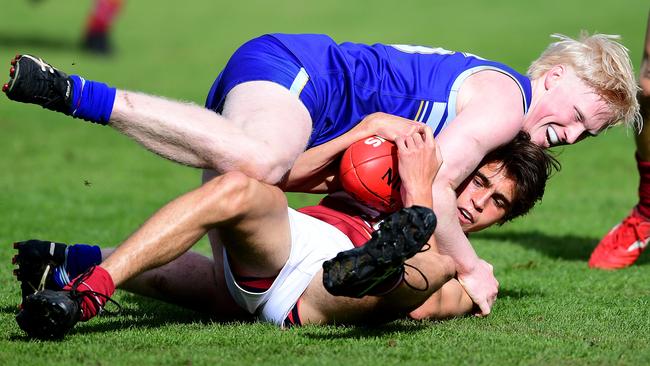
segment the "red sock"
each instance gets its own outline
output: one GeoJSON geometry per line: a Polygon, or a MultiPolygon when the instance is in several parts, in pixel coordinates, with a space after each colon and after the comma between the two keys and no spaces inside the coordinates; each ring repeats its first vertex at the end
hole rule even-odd
{"type": "Polygon", "coordinates": [[[637,208],[640,214],[647,218],[650,218],[650,162],[640,160],[638,153],[636,156],[637,166],[639,173],[640,177],[639,190],[638,188],[639,198],[639,202],[637,208]]]}
{"type": "Polygon", "coordinates": [[[68,291],[72,290],[72,286],[80,280],[76,288],[76,292],[90,291],[102,294],[100,295],[89,293],[82,297],[81,308],[82,311],[80,321],[86,321],[96,316],[106,303],[108,298],[115,292],[115,285],[110,275],[106,270],[99,266],[95,266],[85,273],[80,275],[63,288],[68,291]]]}
{"type": "Polygon", "coordinates": [[[96,0],[95,5],[92,12],[89,16],[87,24],[87,33],[91,34],[102,33],[107,33],[111,26],[115,17],[120,11],[122,4],[122,0],[96,0]]]}

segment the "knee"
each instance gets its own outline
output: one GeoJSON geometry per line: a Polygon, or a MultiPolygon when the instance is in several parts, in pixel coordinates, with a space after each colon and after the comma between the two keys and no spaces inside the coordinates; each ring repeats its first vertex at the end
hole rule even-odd
{"type": "Polygon", "coordinates": [[[206,182],[202,188],[203,192],[203,198],[201,202],[206,205],[206,209],[210,212],[218,212],[233,217],[247,211],[254,203],[254,185],[259,183],[254,179],[239,171],[232,171],[206,182]]]}
{"type": "Polygon", "coordinates": [[[251,156],[249,160],[245,162],[246,167],[242,170],[256,179],[265,183],[274,185],[278,183],[292,166],[297,157],[287,151],[274,151],[274,149],[269,148],[261,153],[251,156]]]}

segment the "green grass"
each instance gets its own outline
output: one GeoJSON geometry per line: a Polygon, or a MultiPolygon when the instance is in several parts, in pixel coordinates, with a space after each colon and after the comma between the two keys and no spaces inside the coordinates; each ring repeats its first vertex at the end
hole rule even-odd
{"type": "MultiPolygon", "coordinates": [[[[646,364],[650,363],[649,332],[650,266],[645,255],[636,267],[613,273],[587,270],[586,260],[599,238],[631,208],[636,199],[637,176],[633,158],[634,146],[631,133],[618,129],[564,150],[559,157],[565,168],[550,181],[544,202],[526,219],[471,237],[477,252],[494,265],[502,290],[492,315],[484,319],[469,317],[442,322],[399,321],[376,329],[348,327],[307,327],[283,331],[266,324],[215,324],[195,313],[122,292],[115,297],[126,307],[121,316],[99,318],[78,326],[64,343],[27,341],[13,320],[20,292],[11,275],[11,242],[34,237],[70,242],[93,242],[112,247],[120,242],[161,205],[198,184],[199,172],[160,159],[112,130],[72,120],[34,107],[12,103],[0,96],[0,264],[0,341],[0,365],[62,364],[444,364],[646,364]]],[[[0,28],[0,62],[19,52],[34,52],[64,69],[125,88],[201,103],[214,77],[238,44],[265,32],[325,32],[342,41],[425,44],[468,51],[509,64],[522,72],[549,41],[548,35],[557,32],[575,35],[582,29],[622,35],[638,68],[648,7],[647,0],[531,2],[508,0],[450,2],[377,0],[373,2],[332,1],[312,2],[282,0],[237,2],[194,1],[185,3],[145,0],[129,1],[115,29],[116,55],[107,59],[85,55],[76,48],[90,1],[57,0],[33,6],[28,0],[4,3],[0,28]]],[[[315,197],[291,196],[292,205],[301,206],[314,201],[315,197]]],[[[197,248],[207,250],[205,239],[197,248]]]]}

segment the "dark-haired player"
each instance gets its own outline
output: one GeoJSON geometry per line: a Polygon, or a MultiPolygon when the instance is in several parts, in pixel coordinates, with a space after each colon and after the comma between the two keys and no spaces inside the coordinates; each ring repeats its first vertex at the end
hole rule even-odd
{"type": "Polygon", "coordinates": [[[560,35],[529,68],[529,76],[522,75],[505,65],[470,54],[423,46],[344,43],[338,44],[328,36],[311,34],[294,35],[272,34],[253,39],[238,49],[215,81],[206,101],[206,108],[115,88],[75,75],[68,76],[35,57],[16,57],[10,81],[3,88],[9,98],[20,102],[33,103],[79,118],[113,127],[160,155],[183,164],[219,173],[238,171],[270,184],[279,183],[290,169],[294,180],[308,179],[318,173],[323,161],[297,160],[305,150],[333,140],[370,116],[385,123],[384,129],[376,133],[391,140],[400,135],[408,135],[426,125],[433,129],[445,161],[433,188],[437,199],[436,213],[442,224],[436,233],[441,252],[450,255],[458,265],[459,277],[483,313],[487,315],[497,295],[498,285],[490,264],[478,257],[455,219],[455,190],[476,167],[487,153],[511,140],[522,130],[529,133],[533,142],[544,147],[575,143],[621,121],[634,125],[638,114],[635,82],[627,50],[610,36],[599,34],[572,39],[560,35]],[[411,123],[395,122],[405,118],[411,123]]]}
{"type": "MultiPolygon", "coordinates": [[[[371,248],[386,244],[385,238],[395,241],[395,226],[418,226],[402,215],[391,219],[383,226],[382,240],[370,236],[379,218],[370,211],[362,210],[352,201],[337,195],[328,196],[320,205],[287,212],[286,201],[280,190],[240,174],[228,173],[172,202],[153,217],[115,252],[104,251],[104,260],[91,277],[80,277],[84,282],[78,284],[86,294],[90,288],[103,295],[76,297],[83,310],[82,319],[87,320],[102,306],[104,299],[112,294],[114,283],[136,292],[206,312],[227,319],[254,314],[262,320],[283,324],[386,321],[409,313],[416,318],[441,318],[470,312],[473,303],[456,280],[449,281],[456,271],[449,257],[437,254],[434,240],[429,241],[432,253],[414,254],[426,240],[397,255],[400,263],[392,268],[398,270],[382,281],[387,269],[372,262],[354,264],[356,270],[377,270],[377,274],[360,281],[344,277],[345,283],[331,282],[326,292],[320,272],[320,263],[341,251],[370,242],[371,248]],[[210,228],[218,228],[223,245],[213,246],[214,260],[194,253],[183,253],[210,228]],[[129,265],[132,276],[178,256],[169,263],[130,279],[115,279],[103,268],[134,260],[145,268],[129,265]],[[167,216],[176,213],[177,218],[173,227],[164,227],[167,216]],[[352,297],[384,293],[357,299],[332,296],[329,292],[352,297]],[[414,253],[406,268],[400,264],[414,253]],[[134,258],[146,257],[148,265],[134,258]]],[[[543,149],[533,144],[522,134],[511,143],[490,154],[459,192],[458,216],[464,229],[470,232],[527,212],[543,193],[546,180],[556,163],[543,149]]],[[[433,205],[429,181],[439,165],[430,134],[423,139],[418,135],[397,140],[405,204],[433,205]]],[[[72,288],[70,278],[102,261],[102,255],[98,247],[29,241],[19,244],[20,277],[26,293],[38,284],[43,272],[29,268],[30,250],[38,246],[47,251],[51,249],[60,264],[67,250],[66,266],[58,267],[53,280],[72,288]]],[[[21,326],[28,330],[37,309],[32,305],[23,312],[21,326]]],[[[333,261],[340,264],[351,258],[364,258],[369,252],[353,252],[333,261]]],[[[326,265],[326,281],[347,271],[326,265]]]]}

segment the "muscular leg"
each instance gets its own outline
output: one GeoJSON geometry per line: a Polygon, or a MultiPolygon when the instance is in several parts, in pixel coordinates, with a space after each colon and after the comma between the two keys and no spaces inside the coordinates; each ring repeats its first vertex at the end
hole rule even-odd
{"type": "MultiPolygon", "coordinates": [[[[120,288],[124,290],[170,303],[201,312],[209,314],[217,319],[225,320],[244,319],[251,317],[233,301],[226,287],[221,262],[216,263],[210,258],[194,252],[186,252],[175,260],[160,267],[149,270],[125,282],[120,288]]],[[[102,249],[102,257],[105,258],[115,251],[113,249],[102,249]]]]}
{"type": "Polygon", "coordinates": [[[237,172],[233,172],[213,179],[200,187],[172,201],[156,213],[107,258],[101,265],[110,275],[116,286],[145,271],[170,262],[185,252],[211,228],[218,228],[231,255],[233,264],[242,275],[266,277],[276,275],[287,260],[290,250],[290,236],[287,211],[286,198],[278,188],[261,183],[237,172]]]}
{"type": "Polygon", "coordinates": [[[84,79],[77,75],[69,76],[34,56],[20,55],[11,61],[10,79],[2,88],[8,98],[20,102],[38,104],[49,109],[98,123],[110,125],[138,142],[148,149],[164,157],[189,166],[213,169],[221,173],[232,171],[241,171],[250,176],[271,184],[279,182],[306,146],[311,133],[312,123],[308,110],[296,95],[281,85],[267,81],[251,81],[240,84],[231,89],[226,96],[222,115],[195,105],[113,88],[102,83],[84,79]]]}
{"type": "Polygon", "coordinates": [[[311,131],[311,117],[302,102],[285,88],[275,83],[264,81],[255,81],[241,84],[232,89],[227,96],[222,115],[198,106],[132,92],[118,90],[109,125],[134,139],[155,153],[180,163],[196,167],[213,169],[221,173],[232,171],[241,171],[254,178],[273,184],[278,182],[305,148],[311,131]]]}

